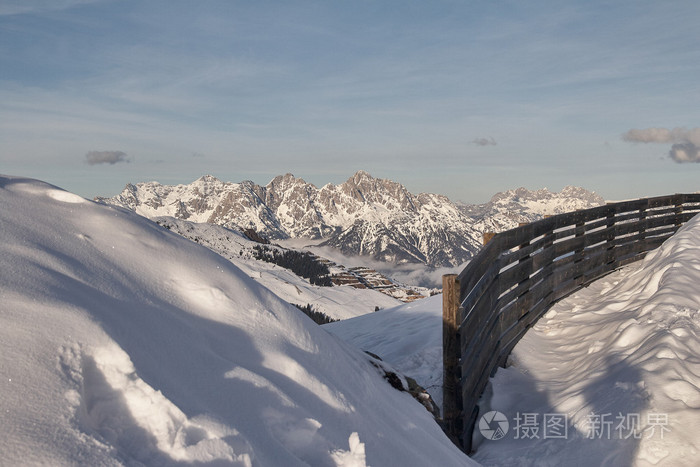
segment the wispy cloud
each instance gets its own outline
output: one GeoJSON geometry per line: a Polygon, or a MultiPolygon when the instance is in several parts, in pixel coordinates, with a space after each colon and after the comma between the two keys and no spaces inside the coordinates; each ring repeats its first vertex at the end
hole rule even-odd
{"type": "Polygon", "coordinates": [[[700,145],[700,128],[695,128],[690,130],[678,127],[673,129],[661,128],[632,129],[622,135],[624,140],[630,142],[653,143],[675,143],[688,141],[700,145]]]}
{"type": "Polygon", "coordinates": [[[669,157],[677,163],[682,163],[691,162],[700,163],[700,128],[687,129],[678,127],[673,129],[661,128],[631,129],[622,135],[623,141],[638,143],[661,143],[672,144],[671,149],[669,151],[669,157]]]}
{"type": "Polygon", "coordinates": [[[485,138],[481,137],[483,138],[477,138],[472,141],[473,144],[480,146],[493,146],[497,145],[497,143],[493,137],[485,138]]]}
{"type": "Polygon", "coordinates": [[[31,1],[25,0],[5,0],[0,5],[0,16],[22,14],[29,14],[68,9],[75,6],[83,4],[95,3],[100,0],[35,0],[31,1]]]}
{"type": "Polygon", "coordinates": [[[106,164],[113,165],[117,163],[124,162],[130,162],[128,155],[122,151],[90,151],[85,155],[87,165],[93,165],[106,164]]]}

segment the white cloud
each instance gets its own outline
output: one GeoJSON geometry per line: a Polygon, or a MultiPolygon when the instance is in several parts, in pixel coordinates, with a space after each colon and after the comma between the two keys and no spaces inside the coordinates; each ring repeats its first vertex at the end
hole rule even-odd
{"type": "Polygon", "coordinates": [[[485,138],[481,137],[483,138],[476,138],[471,142],[479,146],[486,146],[493,145],[493,146],[497,145],[497,143],[493,137],[485,138]]]}
{"type": "Polygon", "coordinates": [[[69,9],[75,6],[85,4],[96,3],[101,0],[18,0],[4,0],[0,6],[0,16],[5,16],[21,14],[30,14],[69,9]]]}
{"type": "Polygon", "coordinates": [[[130,162],[127,154],[121,151],[89,151],[86,155],[86,163],[89,165],[108,164],[113,165],[120,162],[130,162]]]}
{"type": "Polygon", "coordinates": [[[622,135],[623,141],[638,143],[672,143],[672,147],[669,151],[669,157],[676,162],[680,163],[691,162],[700,163],[700,128],[687,129],[678,127],[673,129],[661,128],[631,129],[622,135]]]}
{"type": "Polygon", "coordinates": [[[623,135],[623,140],[630,142],[651,143],[674,143],[691,142],[696,145],[700,145],[700,128],[696,128],[689,130],[685,128],[678,127],[673,129],[661,128],[631,129],[623,135]]]}

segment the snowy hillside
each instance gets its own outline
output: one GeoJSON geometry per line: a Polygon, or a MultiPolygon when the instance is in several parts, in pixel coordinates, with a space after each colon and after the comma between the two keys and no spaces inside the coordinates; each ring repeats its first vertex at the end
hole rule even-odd
{"type": "Polygon", "coordinates": [[[350,342],[362,350],[369,351],[379,356],[401,372],[414,378],[431,396],[442,411],[442,295],[437,295],[417,302],[339,322],[323,325],[324,328],[350,342]]]}
{"type": "MultiPolygon", "coordinates": [[[[649,253],[644,260],[605,277],[555,305],[533,328],[516,347],[511,357],[512,365],[497,372],[482,400],[481,415],[491,410],[502,412],[508,424],[504,438],[493,441],[476,432],[474,459],[488,466],[623,466],[697,466],[700,449],[700,268],[700,216],[696,216],[658,249],[649,253]]],[[[361,348],[377,353],[400,370],[408,371],[435,396],[442,390],[434,385],[442,377],[433,373],[441,363],[441,299],[434,297],[420,302],[323,326],[361,348]]]]}
{"type": "Polygon", "coordinates": [[[365,354],[334,337],[223,258],[128,211],[95,203],[38,181],[0,176],[0,374],[0,449],[2,465],[226,465],[256,466],[333,465],[470,465],[474,463],[450,443],[428,412],[408,395],[392,388],[365,354]]]}
{"type": "MultiPolygon", "coordinates": [[[[406,299],[410,296],[421,297],[430,293],[427,289],[416,287],[411,288],[394,283],[377,290],[347,286],[335,286],[329,287],[314,285],[290,270],[271,263],[254,259],[254,248],[262,246],[249,239],[243,234],[214,224],[190,222],[170,217],[158,217],[153,219],[157,223],[178,234],[197,242],[229,260],[253,279],[272,291],[278,296],[289,303],[303,306],[312,305],[314,310],[323,313],[333,319],[344,319],[372,312],[377,309],[390,308],[401,304],[400,299],[406,299]]],[[[329,269],[332,277],[352,273],[343,267],[329,262],[329,269]]],[[[282,250],[272,244],[264,248],[282,250]]]]}

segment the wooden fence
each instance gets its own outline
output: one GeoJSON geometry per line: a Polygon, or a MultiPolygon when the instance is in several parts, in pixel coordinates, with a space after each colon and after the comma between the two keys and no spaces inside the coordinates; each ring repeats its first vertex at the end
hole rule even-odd
{"type": "Polygon", "coordinates": [[[609,204],[595,208],[557,215],[495,235],[458,276],[443,277],[443,319],[444,387],[443,419],[446,431],[468,454],[471,450],[472,433],[479,414],[478,401],[490,378],[500,366],[504,366],[511,351],[524,334],[555,302],[621,266],[642,259],[647,252],[659,246],[683,224],[700,211],[700,194],[679,194],[609,204]]]}

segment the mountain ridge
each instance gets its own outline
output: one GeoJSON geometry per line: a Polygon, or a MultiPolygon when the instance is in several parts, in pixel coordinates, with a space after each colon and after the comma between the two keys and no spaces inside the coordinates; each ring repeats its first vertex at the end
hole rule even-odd
{"type": "Polygon", "coordinates": [[[189,184],[165,185],[155,182],[129,183],[120,194],[110,198],[95,198],[104,203],[122,206],[149,218],[167,216],[194,222],[204,222],[241,230],[251,229],[272,239],[305,238],[320,241],[319,245],[333,247],[348,255],[367,255],[381,261],[400,263],[420,263],[433,267],[462,265],[480,249],[483,232],[504,230],[540,218],[544,215],[591,207],[605,203],[598,195],[582,188],[568,186],[559,194],[544,189],[532,191],[521,188],[498,193],[485,205],[469,205],[451,202],[445,195],[429,193],[412,194],[403,184],[387,179],[376,178],[362,169],[340,184],[327,184],[319,188],[290,173],[274,177],[267,185],[258,185],[251,181],[236,183],[223,181],[206,174],[189,184]]]}

